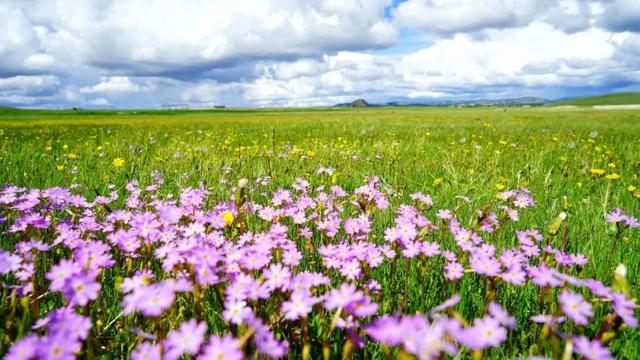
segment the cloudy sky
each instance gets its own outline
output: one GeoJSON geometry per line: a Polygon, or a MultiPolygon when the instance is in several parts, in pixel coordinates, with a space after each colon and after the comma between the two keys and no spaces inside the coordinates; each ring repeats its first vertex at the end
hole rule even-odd
{"type": "Polygon", "coordinates": [[[304,106],[327,105],[363,97],[372,102],[403,100],[422,102],[446,99],[465,99],[537,96],[552,98],[640,90],[640,0],[233,0],[1,0],[0,5],[0,104],[24,107],[149,108],[185,104],[196,108],[220,104],[231,106],[304,106]]]}

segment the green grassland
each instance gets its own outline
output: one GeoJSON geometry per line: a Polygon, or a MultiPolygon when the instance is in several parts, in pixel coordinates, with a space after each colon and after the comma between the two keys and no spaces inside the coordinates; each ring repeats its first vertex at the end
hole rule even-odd
{"type": "Polygon", "coordinates": [[[554,103],[554,105],[569,105],[582,106],[605,105],[621,105],[640,104],[640,93],[628,92],[630,93],[617,93],[604,95],[579,98],[554,103]]]}
{"type": "MultiPolygon", "coordinates": [[[[532,191],[538,205],[521,213],[521,220],[486,239],[499,247],[516,245],[515,229],[539,228],[543,232],[563,209],[563,197],[567,198],[569,232],[567,252],[581,252],[590,258],[581,275],[597,277],[610,284],[615,266],[621,262],[627,264],[632,293],[640,292],[640,232],[628,231],[622,242],[613,247],[613,236],[603,218],[604,212],[616,207],[630,210],[635,217],[640,214],[640,179],[640,111],[597,111],[584,109],[520,108],[499,109],[493,108],[423,108],[175,111],[38,111],[0,110],[0,183],[42,188],[78,184],[77,191],[90,196],[107,193],[111,183],[121,192],[127,180],[136,179],[149,184],[151,171],[162,171],[166,180],[162,191],[176,192],[178,188],[204,182],[211,190],[215,201],[228,198],[231,187],[241,178],[271,177],[270,189],[289,185],[298,177],[304,177],[314,185],[337,183],[350,191],[362,184],[365,175],[374,175],[397,192],[390,200],[394,203],[406,201],[411,193],[421,191],[432,196],[436,209],[461,206],[462,219],[473,219],[476,210],[492,200],[500,188],[526,187],[532,191]],[[315,173],[319,166],[333,167],[337,174],[330,180],[315,173]],[[114,167],[113,159],[124,159],[124,167],[114,167]],[[472,202],[463,205],[458,196],[468,196],[472,202]],[[604,169],[604,176],[593,175],[592,169],[604,169]],[[620,179],[607,179],[610,174],[620,174],[620,179]]],[[[409,310],[422,311],[437,304],[449,295],[444,283],[416,270],[411,276],[410,299],[426,298],[410,302],[409,310]]],[[[522,290],[506,285],[496,296],[522,322],[536,312],[537,289],[525,286],[522,290]]],[[[626,330],[610,347],[619,358],[640,358],[640,332],[626,330]]],[[[461,305],[465,314],[477,317],[479,309],[473,305],[485,295],[480,282],[469,278],[461,284],[465,297],[461,305]]],[[[491,354],[496,357],[511,358],[537,341],[537,332],[518,331],[518,337],[510,339],[509,354],[500,349],[491,354]]],[[[391,214],[376,220],[376,228],[388,225],[394,220],[391,214]]],[[[593,335],[599,329],[590,327],[588,334],[593,335]]]]}

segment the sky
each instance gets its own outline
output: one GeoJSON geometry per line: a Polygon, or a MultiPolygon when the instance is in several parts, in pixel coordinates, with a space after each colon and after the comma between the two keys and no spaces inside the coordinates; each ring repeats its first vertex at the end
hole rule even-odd
{"type": "Polygon", "coordinates": [[[293,107],[330,105],[362,98],[370,102],[405,101],[422,102],[538,96],[550,99],[626,91],[640,91],[640,0],[231,0],[0,0],[0,105],[30,108],[147,108],[180,107],[203,108],[219,105],[234,107],[293,107]]]}

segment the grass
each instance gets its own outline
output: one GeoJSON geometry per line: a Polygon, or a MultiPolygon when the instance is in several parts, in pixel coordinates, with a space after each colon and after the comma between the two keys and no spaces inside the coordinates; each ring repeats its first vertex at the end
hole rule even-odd
{"type": "MultiPolygon", "coordinates": [[[[640,291],[640,245],[637,231],[629,234],[610,256],[613,238],[603,220],[604,212],[616,207],[627,209],[637,216],[640,211],[640,192],[628,190],[630,185],[640,187],[640,111],[619,111],[601,112],[582,109],[525,109],[377,108],[367,109],[165,111],[30,111],[0,110],[0,183],[41,188],[79,184],[77,191],[91,197],[108,193],[108,184],[115,184],[120,192],[127,181],[137,179],[147,182],[152,171],[158,170],[165,174],[164,192],[177,192],[178,188],[206,183],[215,199],[228,199],[231,184],[242,178],[272,177],[271,189],[289,185],[299,176],[321,182],[315,172],[321,165],[336,168],[335,181],[349,191],[360,185],[366,175],[379,176],[382,182],[397,191],[392,202],[408,201],[409,194],[419,191],[432,195],[436,208],[451,208],[460,203],[456,196],[469,196],[472,201],[461,209],[461,216],[467,219],[495,197],[498,188],[529,187],[539,205],[523,214],[521,221],[490,238],[498,248],[515,244],[514,230],[536,227],[543,232],[563,209],[562,199],[566,196],[569,206],[569,237],[567,251],[584,253],[590,260],[582,274],[611,283],[614,267],[621,262],[626,264],[632,293],[640,291]],[[621,175],[617,181],[593,175],[591,170],[596,168],[621,175]],[[124,167],[118,168],[111,163],[117,158],[124,158],[124,167]]],[[[424,278],[415,271],[411,276],[411,309],[424,311],[447,297],[442,282],[424,278]],[[416,299],[424,293],[427,299],[416,299]]],[[[497,297],[521,322],[536,313],[533,304],[538,293],[531,289],[520,291],[508,287],[497,297]]],[[[640,331],[626,331],[611,346],[619,358],[640,358],[640,331]]],[[[464,281],[461,292],[469,295],[461,305],[465,315],[479,315],[477,304],[483,301],[484,292],[478,281],[464,281]]],[[[496,350],[491,356],[509,359],[522,353],[537,339],[535,335],[521,330],[509,350],[496,350]]],[[[391,213],[378,220],[381,227],[394,221],[391,213]]],[[[575,100],[577,106],[591,103],[575,100]]],[[[586,330],[592,335],[598,328],[586,330]]]]}
{"type": "Polygon", "coordinates": [[[555,105],[569,105],[582,106],[605,105],[627,105],[640,104],[640,93],[630,92],[626,93],[617,93],[597,96],[593,96],[573,99],[559,102],[552,104],[555,105]]]}

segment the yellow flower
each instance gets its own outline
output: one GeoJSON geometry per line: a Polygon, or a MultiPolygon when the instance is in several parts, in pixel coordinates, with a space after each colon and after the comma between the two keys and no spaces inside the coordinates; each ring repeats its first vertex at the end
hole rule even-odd
{"type": "Polygon", "coordinates": [[[435,178],[433,182],[433,186],[438,186],[443,183],[443,178],[435,178]]]}
{"type": "Polygon", "coordinates": [[[504,189],[505,189],[505,185],[503,184],[496,184],[495,186],[498,191],[500,191],[504,189]]]}
{"type": "Polygon", "coordinates": [[[508,142],[504,140],[500,140],[499,143],[503,145],[507,145],[508,143],[508,142]]]}
{"type": "Polygon", "coordinates": [[[98,146],[96,149],[96,151],[100,151],[104,149],[103,148],[102,146],[98,146]]]}
{"type": "Polygon", "coordinates": [[[567,162],[568,159],[567,156],[563,156],[565,155],[561,156],[560,159],[559,157],[560,161],[565,162],[567,162]]]}
{"type": "Polygon", "coordinates": [[[627,189],[630,192],[634,192],[636,190],[636,186],[632,185],[629,185],[627,189]]]}
{"type": "Polygon", "coordinates": [[[52,151],[53,149],[51,145],[47,145],[45,148],[46,151],[52,151]]]}
{"type": "Polygon", "coordinates": [[[603,169],[596,168],[592,168],[591,171],[592,174],[597,176],[601,176],[605,174],[606,171],[603,169]]]}
{"type": "Polygon", "coordinates": [[[63,165],[57,165],[56,168],[59,172],[60,170],[60,172],[65,170],[65,166],[63,165]]]}
{"type": "Polygon", "coordinates": [[[233,213],[232,213],[229,211],[225,211],[221,213],[221,215],[225,224],[228,226],[232,224],[234,220],[234,218],[233,213]]]}
{"type": "Polygon", "coordinates": [[[616,166],[616,164],[614,163],[609,163],[608,166],[610,168],[615,168],[616,166]]]}
{"type": "Polygon", "coordinates": [[[611,174],[606,176],[607,179],[612,180],[616,180],[620,179],[621,176],[617,173],[613,173],[611,174]]]}
{"type": "Polygon", "coordinates": [[[73,160],[77,158],[77,155],[74,153],[68,153],[67,156],[68,159],[73,160]]]}
{"type": "Polygon", "coordinates": [[[117,168],[123,167],[125,163],[125,160],[122,158],[114,158],[112,162],[113,166],[117,168]]]}

